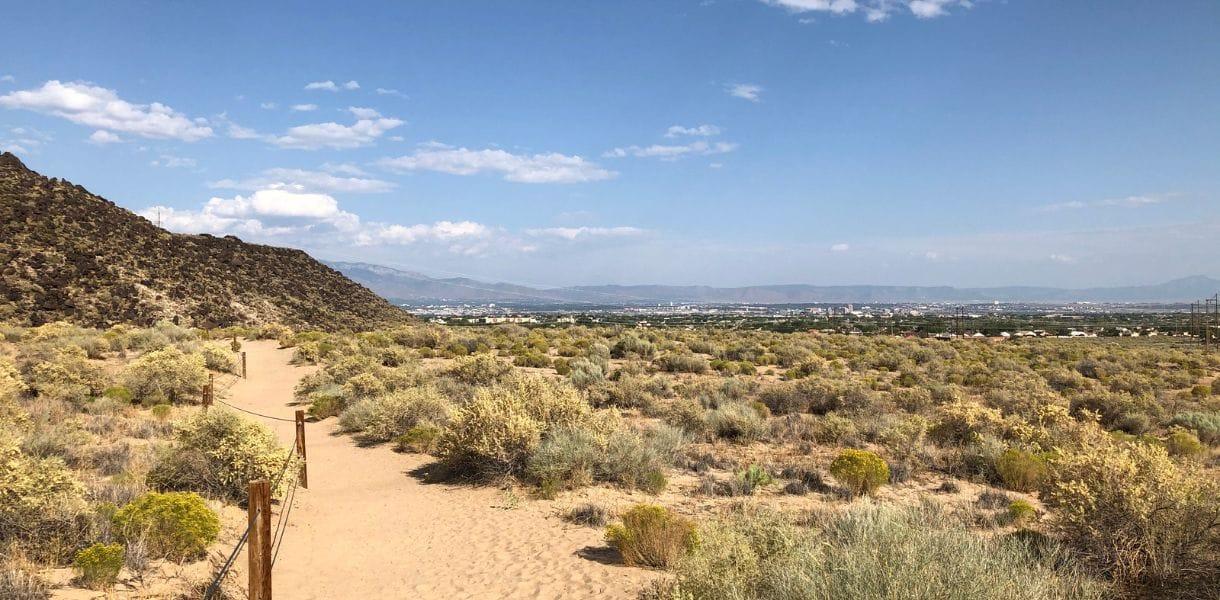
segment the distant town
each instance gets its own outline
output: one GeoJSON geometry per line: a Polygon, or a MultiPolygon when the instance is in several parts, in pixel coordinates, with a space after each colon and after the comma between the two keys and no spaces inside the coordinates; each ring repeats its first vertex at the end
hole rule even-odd
{"type": "Polygon", "coordinates": [[[1060,304],[994,302],[978,304],[921,303],[865,304],[846,303],[761,305],[674,303],[619,305],[535,305],[519,303],[474,303],[400,304],[404,309],[421,318],[437,324],[473,326],[511,324],[527,326],[618,325],[641,328],[656,327],[704,327],[758,329],[776,331],[818,330],[851,334],[885,334],[948,338],[965,337],[1023,338],[1028,337],[1201,337],[1206,327],[1192,316],[1189,304],[1144,304],[1077,302],[1060,304]]]}

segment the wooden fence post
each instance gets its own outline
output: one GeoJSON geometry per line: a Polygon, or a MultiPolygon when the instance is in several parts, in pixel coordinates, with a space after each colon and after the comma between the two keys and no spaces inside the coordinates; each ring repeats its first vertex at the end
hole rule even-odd
{"type": "Polygon", "coordinates": [[[269,482],[263,479],[250,482],[248,490],[249,497],[248,502],[249,535],[247,539],[248,565],[249,576],[248,587],[248,600],[272,600],[271,575],[272,543],[270,503],[271,495],[269,482]]]}
{"type": "Polygon", "coordinates": [[[246,351],[242,351],[241,356],[242,378],[247,378],[247,364],[246,351]]]}
{"type": "Polygon", "coordinates": [[[212,405],[214,396],[214,375],[209,373],[209,381],[207,386],[203,392],[203,410],[206,412],[208,408],[212,405]]]}
{"type": "Polygon", "coordinates": [[[306,456],[305,433],[305,410],[295,410],[296,439],[296,448],[297,454],[301,462],[299,473],[299,483],[303,488],[308,489],[307,465],[306,456]]]}

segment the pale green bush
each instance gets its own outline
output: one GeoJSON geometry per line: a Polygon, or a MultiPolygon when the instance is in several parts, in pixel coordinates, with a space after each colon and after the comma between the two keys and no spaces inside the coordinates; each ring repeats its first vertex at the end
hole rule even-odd
{"type": "Polygon", "coordinates": [[[22,454],[19,449],[26,420],[15,408],[6,414],[0,414],[0,545],[11,543],[27,550],[35,557],[44,560],[57,561],[67,557],[66,553],[74,549],[86,526],[85,513],[84,488],[60,458],[33,458],[22,454]]]}
{"type": "Polygon", "coordinates": [[[354,416],[343,421],[345,430],[362,432],[364,437],[371,441],[388,441],[405,433],[420,424],[444,425],[447,421],[452,408],[448,400],[431,387],[403,389],[386,395],[365,400],[360,403],[365,405],[354,416]]]}
{"type": "Polygon", "coordinates": [[[197,413],[175,423],[173,444],[160,454],[148,476],[149,484],[155,488],[205,492],[233,501],[240,501],[246,499],[248,482],[260,479],[274,481],[284,469],[288,455],[278,444],[274,435],[267,427],[229,411],[214,409],[204,413],[197,413]]]}
{"type": "Polygon", "coordinates": [[[818,600],[844,598],[867,600],[1089,600],[1107,597],[1106,586],[1079,576],[1065,556],[1051,545],[1038,550],[1017,537],[981,537],[966,529],[965,525],[942,510],[931,507],[893,507],[855,504],[844,513],[830,512],[816,520],[812,529],[797,527],[774,513],[751,511],[701,526],[697,549],[677,563],[672,579],[663,580],[643,596],[651,600],[818,600]]]}
{"type": "Polygon", "coordinates": [[[234,353],[228,345],[217,343],[209,343],[202,346],[199,350],[200,355],[203,357],[205,368],[214,371],[233,374],[237,373],[238,367],[237,361],[234,353]]]}
{"type": "Polygon", "coordinates": [[[53,359],[36,364],[30,369],[29,386],[41,397],[72,402],[78,404],[102,392],[109,384],[108,377],[101,367],[91,362],[87,357],[85,351],[77,346],[67,346],[57,350],[53,359]]]}
{"type": "Polygon", "coordinates": [[[890,470],[887,464],[880,456],[868,451],[850,449],[843,451],[834,459],[829,467],[830,472],[838,482],[846,486],[853,495],[872,495],[882,485],[890,480],[890,470]]]}
{"type": "Polygon", "coordinates": [[[129,363],[123,374],[124,386],[131,391],[135,400],[147,404],[156,404],[163,400],[172,403],[196,402],[201,391],[208,381],[208,376],[203,357],[198,354],[186,354],[174,347],[170,347],[146,353],[129,363]]]}
{"type": "Polygon", "coordinates": [[[459,358],[454,366],[447,371],[448,375],[462,382],[474,385],[490,385],[502,379],[512,371],[512,366],[490,354],[482,353],[470,357],[459,358]]]}

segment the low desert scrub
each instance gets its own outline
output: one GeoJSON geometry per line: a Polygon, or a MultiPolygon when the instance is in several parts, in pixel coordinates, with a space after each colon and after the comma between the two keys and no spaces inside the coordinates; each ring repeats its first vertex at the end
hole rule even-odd
{"type": "Polygon", "coordinates": [[[1004,486],[1008,489],[1020,492],[1029,492],[1037,490],[1046,476],[1047,466],[1045,457],[1026,451],[1013,448],[1002,453],[996,461],[996,470],[1004,486]]]}
{"type": "Polygon", "coordinates": [[[478,388],[471,400],[455,409],[449,424],[438,445],[440,457],[458,471],[475,474],[516,474],[522,471],[539,445],[545,432],[563,427],[581,426],[591,414],[590,407],[571,386],[539,377],[517,376],[497,386],[478,388]]]}
{"type": "Polygon", "coordinates": [[[410,428],[404,433],[394,438],[395,447],[396,451],[429,454],[435,451],[439,439],[444,429],[431,423],[423,423],[410,428]]]}
{"type": "Polygon", "coordinates": [[[220,527],[219,519],[199,495],[187,492],[156,493],[152,492],[138,498],[117,511],[112,518],[115,529],[123,539],[142,539],[153,556],[175,560],[183,560],[200,556],[217,537],[220,527]]]}
{"type": "Polygon", "coordinates": [[[685,555],[697,546],[699,540],[694,523],[684,517],[678,515],[661,506],[642,504],[634,507],[622,515],[622,523],[609,526],[606,532],[606,540],[620,552],[625,564],[632,566],[642,566],[665,568],[673,566],[685,555]]]}
{"type": "Polygon", "coordinates": [[[238,369],[237,361],[233,351],[227,344],[213,343],[209,343],[200,347],[199,352],[203,359],[206,368],[210,370],[225,373],[236,374],[238,369]]]}
{"type": "Polygon", "coordinates": [[[540,485],[544,495],[551,495],[559,489],[581,487],[596,480],[617,484],[630,489],[640,489],[653,494],[660,493],[667,484],[664,469],[673,464],[682,451],[685,441],[683,431],[667,426],[659,426],[643,432],[627,429],[614,430],[607,435],[592,428],[562,427],[547,434],[538,448],[530,457],[525,472],[526,477],[540,485]]]}
{"type": "Polygon", "coordinates": [[[1052,460],[1044,501],[1055,510],[1053,529],[1091,565],[1129,587],[1143,589],[1159,597],[1188,597],[1203,586],[1220,583],[1220,483],[1193,463],[1175,464],[1164,448],[1152,444],[1113,442],[1098,431],[1087,443],[1052,460]]]}
{"type": "Polygon", "coordinates": [[[610,517],[610,511],[602,505],[590,503],[586,503],[574,507],[565,512],[563,516],[564,520],[576,524],[588,527],[600,528],[605,526],[610,517]]]}
{"type": "Polygon", "coordinates": [[[1009,523],[1018,527],[1024,527],[1037,519],[1037,510],[1029,501],[1022,499],[1017,499],[1010,503],[1007,509],[1007,519],[1009,523]]]}
{"type": "Polygon", "coordinates": [[[658,584],[644,596],[656,600],[677,598],[697,600],[729,599],[792,600],[843,598],[863,599],[1038,600],[1099,599],[1106,596],[1104,587],[1077,574],[1062,554],[1051,547],[1037,551],[1021,539],[1009,537],[984,538],[967,530],[963,524],[933,506],[901,508],[866,504],[814,518],[813,528],[800,527],[775,514],[764,512],[741,513],[702,526],[697,549],[674,565],[674,577],[658,584]]]}
{"type": "MultiPolygon", "coordinates": [[[[1220,446],[1220,412],[1188,412],[1178,414],[1171,420],[1170,424],[1194,431],[1201,441],[1212,446],[1220,446]]],[[[1216,382],[1220,382],[1220,378],[1216,378],[1216,382]]]]}
{"type": "Polygon", "coordinates": [[[163,349],[150,352],[139,357],[128,364],[123,375],[124,386],[131,391],[134,400],[146,405],[152,405],[164,402],[175,403],[193,402],[198,400],[199,394],[208,381],[204,358],[198,354],[186,354],[174,347],[170,346],[163,349]]]}
{"type": "Polygon", "coordinates": [[[20,450],[25,417],[18,408],[3,409],[4,400],[0,399],[0,415],[0,545],[13,544],[25,550],[36,560],[57,561],[69,559],[87,524],[84,488],[60,457],[40,458],[24,455],[20,450]]]}
{"type": "Polygon", "coordinates": [[[0,597],[9,600],[48,600],[50,596],[49,586],[37,574],[37,567],[9,549],[0,548],[5,558],[0,559],[0,597]]]}
{"type": "Polygon", "coordinates": [[[707,431],[716,437],[746,443],[760,439],[768,433],[767,421],[757,408],[743,402],[729,401],[722,404],[717,408],[706,412],[704,416],[707,431]]]}
{"type": "Polygon", "coordinates": [[[871,452],[859,450],[845,450],[834,459],[828,469],[832,476],[855,496],[871,495],[890,479],[890,470],[886,462],[879,456],[871,452]]]}
{"type": "Polygon", "coordinates": [[[458,359],[456,364],[447,371],[447,375],[465,383],[476,385],[490,385],[499,381],[512,371],[512,366],[487,353],[480,353],[471,357],[458,359]]]}
{"type": "Polygon", "coordinates": [[[68,346],[57,350],[52,360],[36,363],[29,371],[29,386],[41,398],[71,402],[79,405],[93,396],[101,393],[109,384],[109,378],[101,367],[89,360],[84,350],[77,346],[68,346]]]}
{"type": "Polygon", "coordinates": [[[360,432],[362,437],[372,442],[382,442],[391,440],[422,424],[443,425],[448,421],[452,409],[448,400],[433,387],[419,387],[399,390],[388,394],[359,401],[340,416],[344,431],[360,432]]]}
{"type": "Polygon", "coordinates": [[[124,564],[124,547],[118,543],[107,544],[97,543],[78,551],[73,562],[73,566],[79,574],[81,583],[86,587],[94,589],[108,589],[114,585],[124,564]]]}
{"type": "Polygon", "coordinates": [[[273,433],[265,426],[224,410],[214,409],[205,413],[196,413],[175,424],[173,443],[158,456],[148,477],[151,486],[160,489],[203,492],[236,502],[246,498],[248,482],[259,479],[274,480],[284,468],[289,457],[278,444],[273,433]]]}

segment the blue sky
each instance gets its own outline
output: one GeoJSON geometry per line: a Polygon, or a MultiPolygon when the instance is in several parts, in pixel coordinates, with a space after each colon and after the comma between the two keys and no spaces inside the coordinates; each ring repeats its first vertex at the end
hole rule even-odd
{"type": "Polygon", "coordinates": [[[0,62],[0,148],[16,152],[33,169],[70,180],[178,231],[231,233],[250,241],[305,248],[320,258],[374,262],[442,276],[456,274],[539,285],[655,283],[733,285],[773,283],[1092,286],[1155,282],[1193,274],[1220,275],[1214,259],[1220,243],[1220,4],[1210,0],[1071,2],[1032,0],[697,0],[689,2],[358,2],[341,12],[323,3],[45,2],[7,6],[0,32],[10,50],[0,62]]]}

